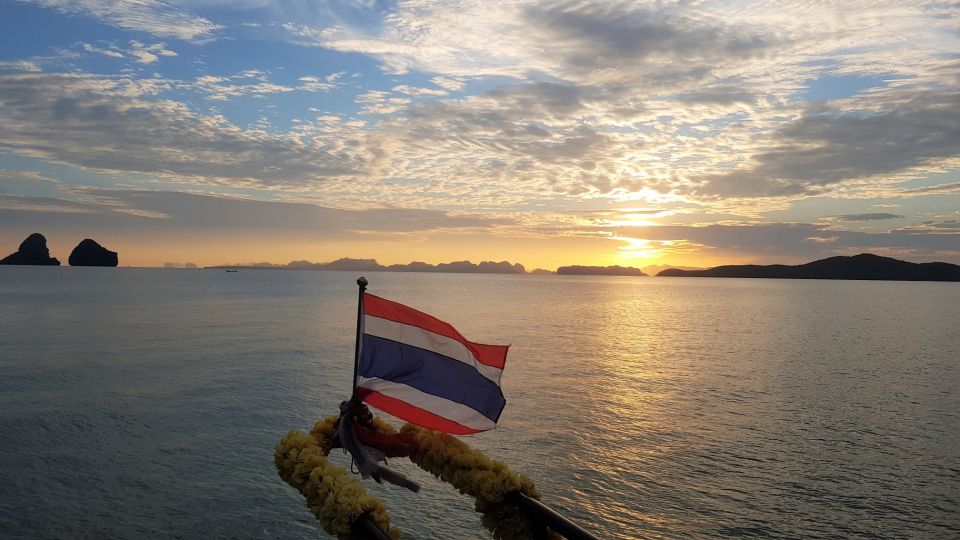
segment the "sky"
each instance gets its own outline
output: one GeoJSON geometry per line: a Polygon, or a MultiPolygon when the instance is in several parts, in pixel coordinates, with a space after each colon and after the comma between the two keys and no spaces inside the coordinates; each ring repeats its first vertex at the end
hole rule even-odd
{"type": "Polygon", "coordinates": [[[120,254],[121,265],[323,262],[343,257],[374,258],[383,263],[509,260],[533,269],[572,264],[699,267],[745,263],[799,263],[825,257],[870,252],[908,260],[960,262],[960,4],[954,1],[608,1],[582,2],[430,0],[383,2],[375,0],[0,0],[0,257],[12,252],[29,233],[41,232],[62,262],[81,239],[90,237],[120,254]]]}

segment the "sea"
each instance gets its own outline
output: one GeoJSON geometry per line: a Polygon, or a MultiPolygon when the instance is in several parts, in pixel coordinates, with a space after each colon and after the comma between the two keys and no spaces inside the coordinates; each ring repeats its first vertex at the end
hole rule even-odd
{"type": "MultiPolygon", "coordinates": [[[[496,430],[465,437],[466,442],[535,481],[545,503],[600,538],[960,538],[960,283],[407,273],[368,273],[369,291],[448,320],[471,341],[511,345],[502,386],[508,402],[496,430]]],[[[279,478],[273,463],[274,447],[288,430],[307,430],[349,396],[356,322],[357,272],[100,268],[0,267],[0,538],[326,538],[301,495],[279,478]]],[[[404,539],[488,539],[471,500],[402,458],[389,465],[423,484],[419,494],[367,481],[365,488],[382,499],[404,539]]],[[[332,459],[348,467],[350,462],[336,450],[332,459]]]]}

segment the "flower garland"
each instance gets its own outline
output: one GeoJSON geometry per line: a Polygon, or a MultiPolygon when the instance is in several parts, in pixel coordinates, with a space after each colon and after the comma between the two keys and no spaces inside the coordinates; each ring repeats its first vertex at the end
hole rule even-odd
{"type": "MultiPolygon", "coordinates": [[[[492,459],[450,435],[406,424],[399,432],[414,435],[416,446],[410,458],[416,465],[475,499],[475,509],[482,515],[481,522],[496,540],[528,539],[534,536],[522,510],[506,501],[507,494],[517,491],[538,500],[540,496],[530,477],[512,472],[504,463],[492,459]]],[[[394,539],[399,538],[399,530],[390,527],[385,507],[377,497],[366,494],[359,482],[344,470],[328,461],[329,445],[336,431],[337,416],[332,416],[316,423],[308,437],[294,430],[283,437],[275,452],[275,462],[281,477],[305,496],[308,505],[327,532],[343,539],[349,537],[352,524],[365,513],[394,539]]],[[[375,417],[373,423],[377,431],[387,434],[397,433],[395,427],[375,417]]],[[[548,531],[548,538],[559,538],[554,532],[548,531]]]]}
{"type": "MultiPolygon", "coordinates": [[[[526,476],[512,472],[506,464],[492,459],[448,434],[421,428],[407,423],[401,429],[401,433],[410,433],[414,435],[417,445],[410,458],[416,465],[458,489],[462,493],[476,498],[475,509],[482,515],[481,522],[496,540],[528,539],[535,537],[524,514],[517,506],[507,503],[506,498],[510,492],[519,492],[536,499],[541,498],[532,480],[526,476]]],[[[554,532],[548,531],[548,538],[559,538],[554,532]]]]}
{"type": "MultiPolygon", "coordinates": [[[[346,470],[328,461],[329,445],[335,431],[336,415],[316,422],[308,437],[297,431],[291,431],[282,438],[275,451],[275,464],[280,475],[287,483],[302,493],[307,501],[307,505],[317,518],[326,532],[341,539],[349,538],[353,523],[365,513],[382,529],[395,539],[399,539],[399,530],[391,528],[385,507],[379,499],[366,493],[358,480],[348,474],[346,470]]],[[[385,424],[379,421],[378,428],[385,424]]]]}

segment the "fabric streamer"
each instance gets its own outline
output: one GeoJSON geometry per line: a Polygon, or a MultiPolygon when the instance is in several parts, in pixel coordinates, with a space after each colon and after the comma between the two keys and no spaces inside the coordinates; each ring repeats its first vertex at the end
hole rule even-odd
{"type": "Polygon", "coordinates": [[[349,402],[343,402],[340,407],[341,413],[337,430],[340,444],[352,457],[352,461],[356,466],[362,479],[372,478],[379,483],[383,480],[398,486],[406,488],[415,493],[420,491],[420,486],[402,475],[382,466],[378,462],[385,461],[386,454],[378,449],[362,444],[357,436],[351,415],[349,402]]]}

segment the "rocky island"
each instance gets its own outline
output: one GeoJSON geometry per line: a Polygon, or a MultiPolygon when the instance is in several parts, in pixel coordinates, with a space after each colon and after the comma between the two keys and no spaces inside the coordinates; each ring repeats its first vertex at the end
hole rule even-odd
{"type": "Polygon", "coordinates": [[[808,279],[865,280],[928,281],[960,281],[960,266],[944,262],[922,263],[914,263],[867,253],[854,256],[836,256],[799,265],[727,265],[701,270],[665,269],[656,276],[679,277],[702,277],[808,279]]]}
{"type": "Polygon", "coordinates": [[[89,238],[81,241],[72,251],[68,259],[70,266],[85,266],[116,267],[118,264],[118,253],[105,248],[95,241],[89,238]]]}
{"type": "Polygon", "coordinates": [[[630,276],[648,276],[642,270],[632,267],[623,267],[618,265],[610,266],[588,266],[575,265],[571,266],[561,266],[557,268],[556,275],[597,275],[630,276]]]}
{"type": "Polygon", "coordinates": [[[31,265],[60,266],[59,260],[49,256],[49,250],[47,246],[45,237],[39,233],[33,233],[26,238],[20,245],[17,251],[0,260],[0,265],[31,265]]]}

